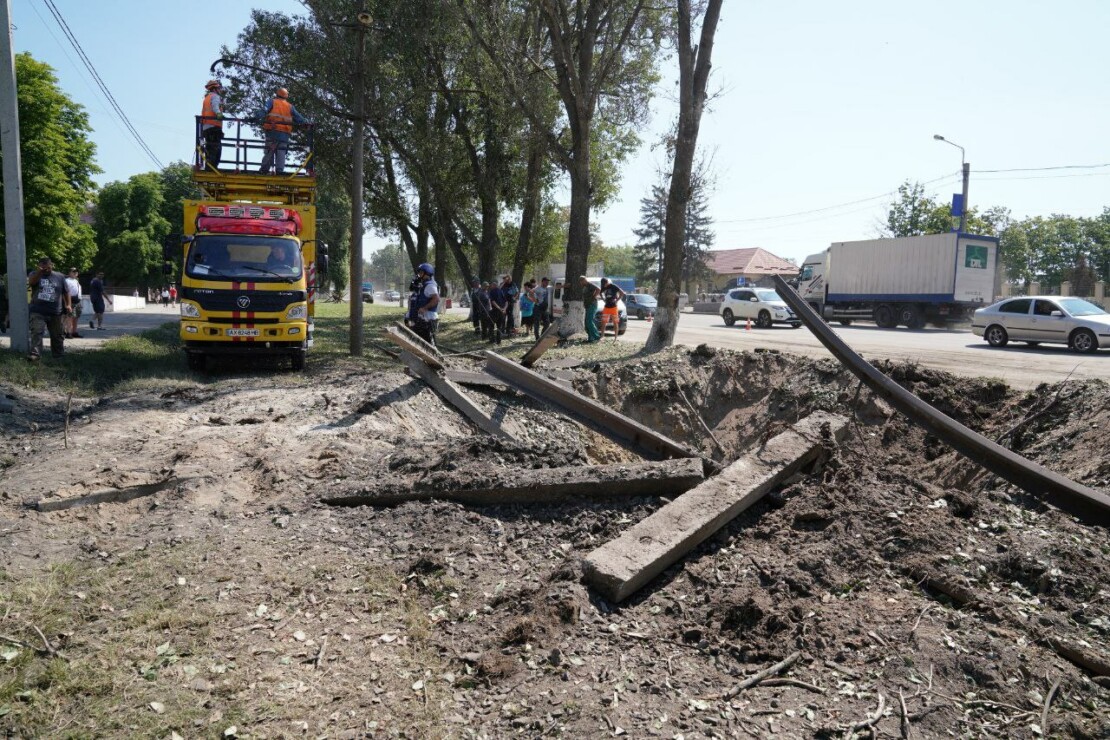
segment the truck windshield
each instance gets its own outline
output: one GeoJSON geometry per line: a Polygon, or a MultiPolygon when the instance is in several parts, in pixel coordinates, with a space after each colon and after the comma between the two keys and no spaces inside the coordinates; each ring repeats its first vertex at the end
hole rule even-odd
{"type": "Polygon", "coordinates": [[[297,242],[278,237],[239,235],[200,235],[190,244],[187,257],[185,271],[188,276],[200,279],[214,279],[259,282],[294,282],[300,278],[302,271],[302,263],[297,242]]]}

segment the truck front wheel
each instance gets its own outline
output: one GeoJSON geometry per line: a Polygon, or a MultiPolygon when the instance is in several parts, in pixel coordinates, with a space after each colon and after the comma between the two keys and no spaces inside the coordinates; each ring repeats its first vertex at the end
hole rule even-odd
{"type": "Polygon", "coordinates": [[[880,328],[894,328],[896,325],[896,320],[893,308],[887,304],[882,304],[874,309],[873,316],[874,321],[880,328]]]}

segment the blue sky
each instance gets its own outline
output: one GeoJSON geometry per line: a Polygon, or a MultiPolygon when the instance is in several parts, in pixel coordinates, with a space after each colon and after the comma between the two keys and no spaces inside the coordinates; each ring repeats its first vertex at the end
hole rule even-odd
{"type": "MultiPolygon", "coordinates": [[[[726,0],[718,34],[711,87],[717,92],[703,121],[701,144],[712,160],[717,184],[710,203],[719,248],[761,246],[781,256],[800,259],[832,242],[874,237],[892,193],[903,180],[931,181],[949,176],[929,189],[944,200],[959,188],[960,151],[931,138],[937,132],[964,146],[972,166],[970,202],[977,207],[1008,206],[1016,217],[1060,213],[1091,217],[1110,204],[1110,169],[991,173],[982,170],[1109,163],[1110,102],[1105,90],[1110,51],[1104,35],[1110,26],[1110,1],[1070,0],[1050,5],[1036,0],[934,0],[928,4],[877,0],[726,0]]],[[[165,0],[53,0],[125,112],[162,162],[190,157],[193,121],[220,44],[232,45],[254,6],[299,13],[301,5],[293,0],[224,0],[215,6],[165,0]]],[[[54,66],[64,89],[89,110],[104,182],[155,168],[111,114],[41,0],[12,0],[15,45],[54,66]]],[[[666,79],[653,103],[642,151],[626,165],[619,199],[594,217],[606,244],[632,243],[639,205],[661,163],[649,147],[674,118],[673,58],[661,62],[666,79]]],[[[386,241],[376,236],[367,238],[367,251],[386,241]]]]}

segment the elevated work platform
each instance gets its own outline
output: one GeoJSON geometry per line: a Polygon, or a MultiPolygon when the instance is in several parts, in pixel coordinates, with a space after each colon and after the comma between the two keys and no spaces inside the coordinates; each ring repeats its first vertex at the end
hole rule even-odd
{"type": "Polygon", "coordinates": [[[287,205],[306,205],[315,203],[316,178],[300,174],[296,175],[286,174],[280,175],[243,172],[238,173],[209,170],[193,170],[193,180],[202,191],[207,199],[222,201],[235,201],[239,200],[260,203],[273,203],[287,205]]]}
{"type": "Polygon", "coordinates": [[[268,138],[259,120],[239,118],[223,118],[219,130],[224,135],[216,142],[210,142],[205,137],[199,115],[196,119],[193,179],[207,199],[223,201],[241,201],[290,205],[307,205],[315,202],[315,186],[313,125],[291,125],[289,132],[279,139],[268,138]]]}

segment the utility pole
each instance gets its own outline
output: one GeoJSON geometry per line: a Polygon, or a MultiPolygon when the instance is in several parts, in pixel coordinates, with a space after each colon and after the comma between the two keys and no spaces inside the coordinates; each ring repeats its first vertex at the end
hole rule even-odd
{"type": "Polygon", "coordinates": [[[963,202],[960,219],[959,230],[960,233],[966,233],[967,229],[968,199],[970,164],[966,161],[962,163],[962,198],[963,202]]]}
{"type": "Polygon", "coordinates": [[[366,35],[373,19],[362,4],[355,26],[357,36],[356,59],[354,82],[354,138],[352,150],[352,173],[350,186],[351,214],[351,238],[349,259],[350,285],[349,353],[353,356],[361,356],[363,352],[363,309],[361,295],[363,260],[362,248],[363,232],[363,188],[365,145],[365,55],[366,35]]]}
{"type": "Polygon", "coordinates": [[[0,33],[0,62],[3,66],[0,76],[0,142],[3,154],[3,177],[8,305],[10,309],[11,335],[11,350],[26,354],[29,349],[25,230],[18,111],[17,84],[14,63],[14,47],[12,42],[10,0],[0,0],[0,22],[3,26],[0,33]]]}

